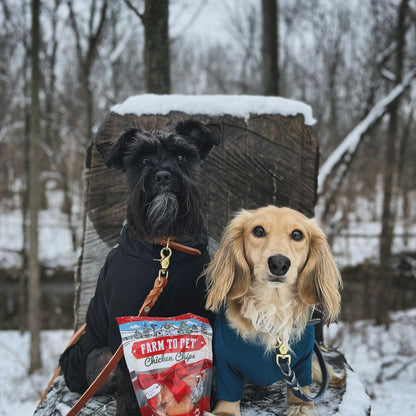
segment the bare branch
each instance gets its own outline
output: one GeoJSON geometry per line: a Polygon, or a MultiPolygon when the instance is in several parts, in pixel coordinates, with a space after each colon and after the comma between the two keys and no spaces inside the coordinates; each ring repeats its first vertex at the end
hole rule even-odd
{"type": "Polygon", "coordinates": [[[398,46],[398,42],[395,40],[383,51],[376,56],[376,66],[380,67],[384,65],[395,52],[396,51],[398,46]]]}
{"type": "Polygon", "coordinates": [[[385,68],[382,68],[380,72],[381,76],[385,79],[392,82],[397,82],[397,81],[396,77],[394,73],[385,68]]]}
{"type": "Polygon", "coordinates": [[[128,0],[124,0],[125,4],[142,20],[143,23],[144,18],[144,14],[139,12],[137,8],[128,0]]]}
{"type": "MultiPolygon", "coordinates": [[[[95,33],[93,33],[93,27],[90,28],[90,32],[88,50],[86,58],[86,65],[89,66],[93,60],[93,57],[96,51],[99,40],[103,30],[106,19],[107,6],[108,2],[104,0],[101,10],[100,15],[100,19],[95,33]]],[[[93,12],[95,15],[95,7],[92,7],[91,14],[90,18],[93,22],[94,18],[93,12]]]]}
{"type": "Polygon", "coordinates": [[[70,19],[72,28],[76,39],[76,47],[78,58],[80,63],[83,62],[83,55],[81,43],[81,38],[75,15],[72,4],[72,0],[68,0],[67,3],[69,10],[70,19]]]}
{"type": "Polygon", "coordinates": [[[363,137],[384,115],[389,109],[402,95],[412,83],[416,75],[416,69],[413,69],[404,77],[403,82],[398,85],[385,97],[376,104],[368,114],[345,138],[341,143],[322,165],[318,177],[318,195],[319,199],[317,209],[321,217],[323,217],[328,208],[328,201],[330,201],[344,179],[349,164],[356,153],[358,147],[363,137]],[[330,176],[332,180],[330,189],[327,189],[327,181],[330,176]]]}

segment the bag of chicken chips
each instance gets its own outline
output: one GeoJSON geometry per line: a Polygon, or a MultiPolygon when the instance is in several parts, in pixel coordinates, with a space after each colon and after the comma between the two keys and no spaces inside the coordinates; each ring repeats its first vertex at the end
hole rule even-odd
{"type": "Polygon", "coordinates": [[[199,416],[209,409],[209,402],[212,374],[212,329],[207,319],[191,314],[186,314],[180,316],[168,318],[154,317],[123,317],[117,318],[121,334],[125,359],[129,370],[142,416],[199,416]]]}

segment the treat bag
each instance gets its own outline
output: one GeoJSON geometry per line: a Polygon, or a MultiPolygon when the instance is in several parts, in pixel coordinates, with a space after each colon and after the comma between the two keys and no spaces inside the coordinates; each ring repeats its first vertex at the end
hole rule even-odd
{"type": "Polygon", "coordinates": [[[207,319],[191,314],[187,314],[168,318],[130,317],[123,317],[117,318],[120,330],[125,358],[131,377],[141,412],[143,416],[186,416],[198,416],[209,410],[209,403],[212,375],[212,329],[207,319]]]}

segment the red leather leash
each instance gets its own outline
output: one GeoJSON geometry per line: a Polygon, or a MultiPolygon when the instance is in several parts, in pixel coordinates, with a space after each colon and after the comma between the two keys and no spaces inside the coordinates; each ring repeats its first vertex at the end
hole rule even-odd
{"type": "Polygon", "coordinates": [[[154,240],[154,244],[163,245],[161,246],[166,246],[168,241],[169,240],[169,247],[170,247],[178,251],[184,252],[184,253],[192,255],[201,255],[201,251],[195,248],[189,247],[172,240],[169,239],[161,239],[157,240],[154,240]]]}

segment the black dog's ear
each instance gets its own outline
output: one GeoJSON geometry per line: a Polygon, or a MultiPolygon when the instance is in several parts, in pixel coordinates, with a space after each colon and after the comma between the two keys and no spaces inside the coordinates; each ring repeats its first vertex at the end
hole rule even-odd
{"type": "Polygon", "coordinates": [[[134,137],[139,133],[138,129],[133,128],[126,131],[114,142],[106,142],[97,144],[97,148],[107,167],[112,167],[123,170],[124,168],[124,158],[128,149],[128,145],[132,142],[134,137]]]}
{"type": "Polygon", "coordinates": [[[215,123],[204,123],[193,120],[186,120],[184,121],[179,121],[175,128],[176,133],[187,138],[187,139],[192,141],[197,147],[199,151],[201,160],[206,158],[212,147],[219,144],[222,138],[223,132],[222,125],[215,123]]]}

